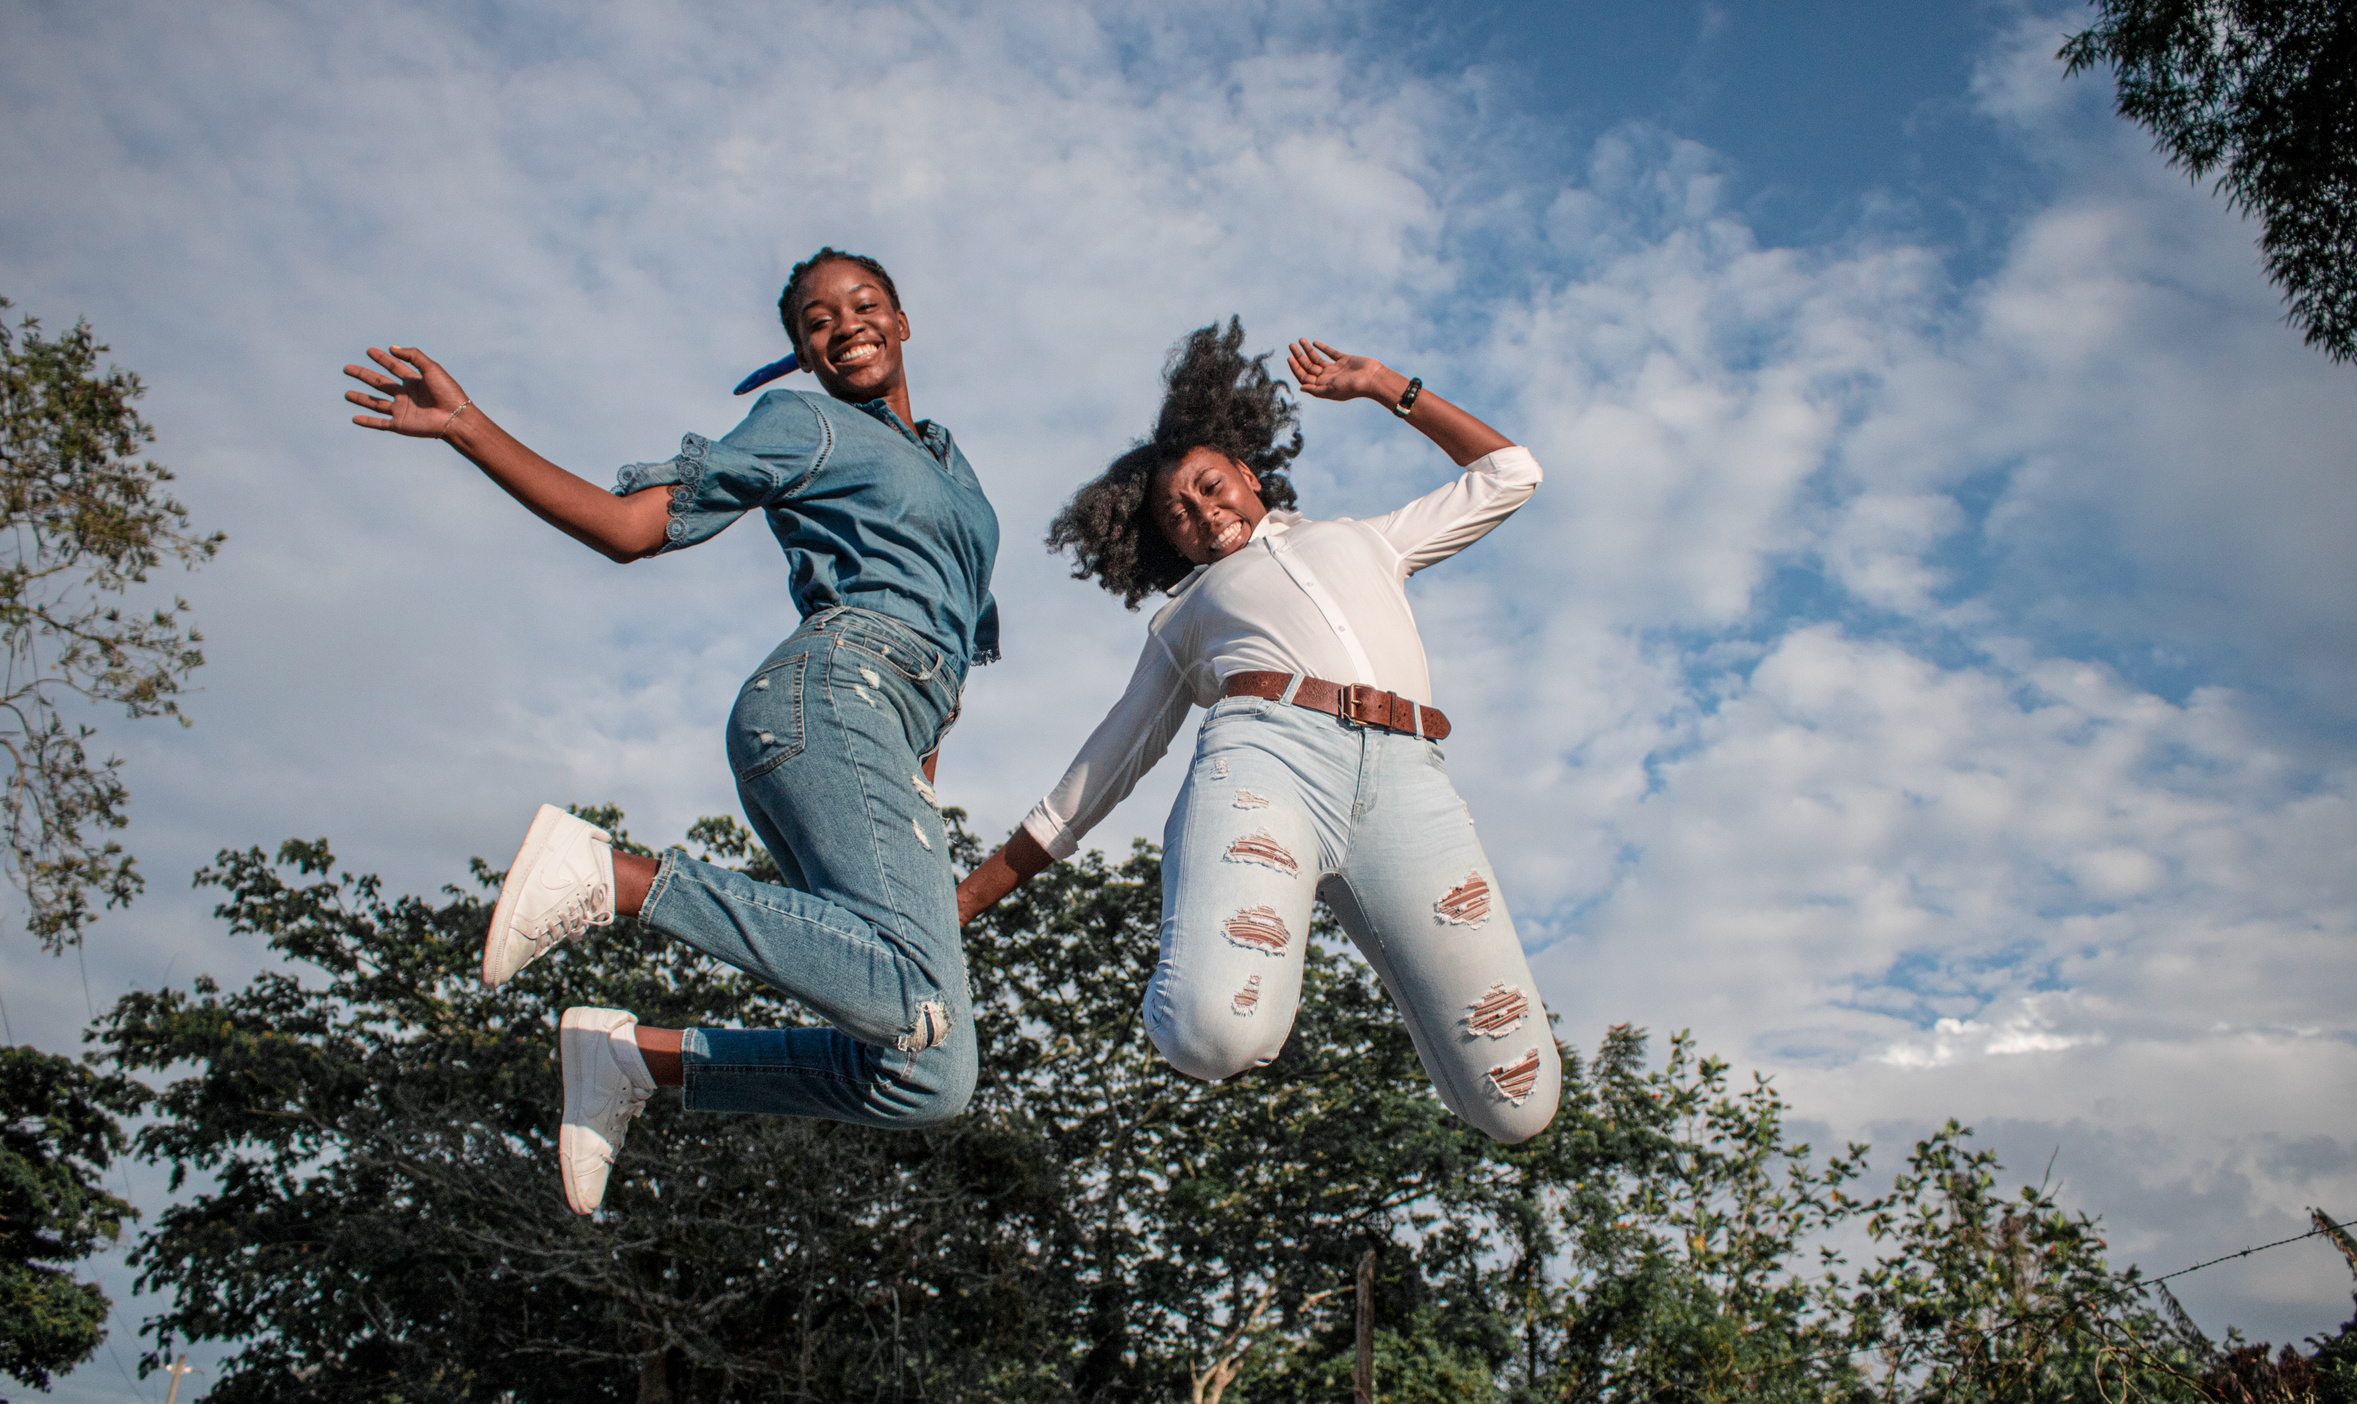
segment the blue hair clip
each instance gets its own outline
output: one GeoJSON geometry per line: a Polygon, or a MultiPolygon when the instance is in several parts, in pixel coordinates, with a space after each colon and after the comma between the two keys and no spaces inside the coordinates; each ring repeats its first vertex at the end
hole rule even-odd
{"type": "Polygon", "coordinates": [[[751,373],[735,387],[734,395],[743,395],[793,372],[800,367],[796,354],[790,354],[751,373]]]}

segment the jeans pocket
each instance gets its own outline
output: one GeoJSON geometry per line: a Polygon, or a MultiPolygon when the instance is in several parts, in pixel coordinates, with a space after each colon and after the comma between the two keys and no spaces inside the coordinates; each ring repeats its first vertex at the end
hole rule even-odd
{"type": "Polygon", "coordinates": [[[897,621],[854,607],[839,610],[828,617],[822,630],[840,645],[886,665],[910,683],[928,684],[944,672],[947,661],[940,651],[897,621]]]}
{"type": "Polygon", "coordinates": [[[946,666],[946,659],[936,650],[927,647],[920,654],[909,645],[858,632],[845,631],[836,635],[839,646],[881,663],[912,684],[925,685],[937,678],[946,666]]]}
{"type": "Polygon", "coordinates": [[[753,780],[798,755],[805,745],[803,690],[810,652],[802,651],[779,658],[759,672],[742,689],[730,720],[727,742],[731,771],[740,782],[753,780]]]}
{"type": "Polygon", "coordinates": [[[1274,704],[1265,699],[1250,697],[1229,697],[1218,700],[1208,711],[1200,730],[1207,731],[1224,724],[1241,720],[1256,719],[1265,714],[1274,704]]]}

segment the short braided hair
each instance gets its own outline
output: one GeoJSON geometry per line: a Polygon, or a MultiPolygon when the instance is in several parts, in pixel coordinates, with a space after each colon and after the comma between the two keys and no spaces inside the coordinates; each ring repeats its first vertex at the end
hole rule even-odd
{"type": "Polygon", "coordinates": [[[845,262],[857,265],[875,276],[880,282],[896,312],[903,309],[893,279],[878,261],[869,256],[847,252],[830,246],[823,246],[820,250],[793,267],[778,302],[778,312],[798,357],[805,355],[798,322],[801,289],[809,274],[828,262],[845,262]]]}
{"type": "Polygon", "coordinates": [[[1153,434],[1135,445],[1076,493],[1052,521],[1045,541],[1052,552],[1071,551],[1076,579],[1092,579],[1134,611],[1144,596],[1182,581],[1194,566],[1173,547],[1147,508],[1155,476],[1197,448],[1209,448],[1247,466],[1258,476],[1260,501],[1270,509],[1291,508],[1298,498],[1285,470],[1302,447],[1297,411],[1284,382],[1271,377],[1265,364],[1273,352],[1248,357],[1240,351],[1246,337],[1239,318],[1233,316],[1223,330],[1217,323],[1193,331],[1174,348],[1164,370],[1166,394],[1153,434]]]}

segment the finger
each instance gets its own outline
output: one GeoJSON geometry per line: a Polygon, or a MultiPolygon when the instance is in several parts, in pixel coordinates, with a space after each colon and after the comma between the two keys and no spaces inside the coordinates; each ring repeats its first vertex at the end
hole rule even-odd
{"type": "Polygon", "coordinates": [[[352,417],[352,422],[356,425],[373,430],[388,431],[393,429],[393,421],[388,418],[375,418],[357,415],[352,417]]]}
{"type": "Polygon", "coordinates": [[[1309,366],[1323,368],[1311,342],[1307,338],[1298,340],[1293,344],[1292,354],[1309,366]]]}
{"type": "Polygon", "coordinates": [[[409,347],[393,348],[402,358],[415,366],[421,371],[439,370],[438,365],[417,347],[409,347]]]}
{"type": "Polygon", "coordinates": [[[389,414],[394,408],[393,401],[368,395],[358,391],[346,391],[344,397],[349,403],[380,412],[389,414]]]}
{"type": "Polygon", "coordinates": [[[379,391],[390,392],[399,388],[399,381],[362,366],[348,364],[343,369],[343,373],[379,391]]]}
{"type": "Polygon", "coordinates": [[[426,374],[421,355],[412,347],[389,346],[387,348],[389,356],[385,364],[406,382],[418,382],[424,380],[426,374]]]}
{"type": "Polygon", "coordinates": [[[414,369],[396,358],[392,351],[369,347],[367,353],[369,358],[385,370],[402,379],[416,379],[417,375],[414,369]]]}
{"type": "Polygon", "coordinates": [[[1329,358],[1338,363],[1345,358],[1343,353],[1322,342],[1312,343],[1329,358]]]}

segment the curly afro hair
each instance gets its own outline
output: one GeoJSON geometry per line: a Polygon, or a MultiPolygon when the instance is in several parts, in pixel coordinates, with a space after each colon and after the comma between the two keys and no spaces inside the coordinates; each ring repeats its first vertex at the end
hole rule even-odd
{"type": "Polygon", "coordinates": [[[1232,316],[1224,330],[1217,323],[1197,329],[1175,346],[1165,368],[1166,395],[1152,436],[1141,440],[1077,492],[1052,521],[1045,541],[1052,552],[1071,551],[1076,579],[1092,579],[1134,611],[1144,596],[1174,586],[1193,569],[1149,516],[1148,499],[1155,475],[1197,448],[1212,448],[1251,469],[1259,478],[1258,496],[1268,509],[1293,507],[1297,496],[1285,468],[1302,449],[1297,410],[1284,383],[1270,376],[1266,364],[1272,352],[1246,357],[1241,319],[1232,316]]]}
{"type": "Polygon", "coordinates": [[[792,268],[778,303],[778,313],[798,357],[806,355],[798,324],[802,288],[809,274],[822,265],[833,262],[856,264],[877,278],[896,312],[903,308],[893,280],[877,260],[869,256],[851,253],[824,245],[820,250],[792,268]]]}

